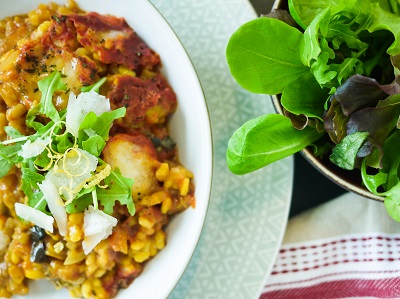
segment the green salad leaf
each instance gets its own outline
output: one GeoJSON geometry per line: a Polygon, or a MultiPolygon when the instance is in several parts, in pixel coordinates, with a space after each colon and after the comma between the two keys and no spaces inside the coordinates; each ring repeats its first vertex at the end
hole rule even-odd
{"type": "Polygon", "coordinates": [[[268,18],[260,18],[251,21],[240,27],[232,36],[227,47],[227,59],[231,72],[239,84],[251,91],[257,93],[265,93],[270,94],[281,93],[287,85],[305,73],[309,71],[303,64],[300,59],[300,54],[298,46],[302,39],[302,35],[300,31],[279,20],[268,18]]]}
{"type": "Polygon", "coordinates": [[[274,114],[262,116],[247,122],[239,129],[234,134],[229,141],[227,155],[227,162],[231,171],[236,174],[244,174],[255,170],[265,166],[275,161],[291,155],[308,145],[314,141],[321,137],[321,133],[310,127],[300,130],[293,128],[289,119],[281,115],[274,114]]]}

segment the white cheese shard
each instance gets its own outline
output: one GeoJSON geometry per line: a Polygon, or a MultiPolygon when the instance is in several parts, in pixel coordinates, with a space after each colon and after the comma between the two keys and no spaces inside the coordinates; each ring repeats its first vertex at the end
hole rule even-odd
{"type": "Polygon", "coordinates": [[[78,97],[73,93],[71,92],[69,97],[68,106],[67,104],[66,123],[67,131],[76,136],[77,136],[79,128],[82,122],[86,116],[89,112],[94,112],[98,117],[105,112],[111,111],[110,103],[109,99],[93,91],[89,92],[83,92],[78,95],[78,97]]]}
{"type": "Polygon", "coordinates": [[[41,190],[47,203],[51,213],[56,221],[57,225],[60,235],[65,236],[67,233],[67,226],[68,218],[64,204],[60,196],[56,187],[51,181],[46,178],[41,184],[38,184],[39,189],[41,190]]]}
{"type": "Polygon", "coordinates": [[[53,233],[53,226],[54,218],[36,209],[26,205],[19,203],[15,203],[15,209],[17,216],[27,221],[29,221],[33,223],[33,224],[42,228],[49,232],[53,233]]]}
{"type": "Polygon", "coordinates": [[[51,137],[49,136],[43,139],[41,138],[36,139],[33,143],[30,139],[24,144],[22,145],[21,150],[18,154],[20,156],[26,159],[28,159],[40,155],[50,143],[51,141],[51,137]]]}
{"type": "Polygon", "coordinates": [[[90,253],[95,247],[98,244],[112,234],[113,229],[117,223],[117,219],[107,214],[100,210],[96,210],[91,204],[84,212],[84,231],[85,237],[82,243],[83,250],[86,255],[90,253]]]}
{"type": "Polygon", "coordinates": [[[60,159],[57,163],[46,175],[46,179],[52,182],[55,186],[59,194],[63,196],[66,201],[66,204],[70,203],[76,195],[82,188],[88,179],[92,177],[92,173],[96,170],[98,162],[98,158],[88,152],[78,148],[76,148],[67,153],[64,157],[60,159]]]}

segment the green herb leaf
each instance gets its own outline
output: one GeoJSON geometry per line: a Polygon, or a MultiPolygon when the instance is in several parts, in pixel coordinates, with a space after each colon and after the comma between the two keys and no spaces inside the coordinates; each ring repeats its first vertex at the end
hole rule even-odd
{"type": "Polygon", "coordinates": [[[23,159],[18,154],[18,153],[21,149],[22,144],[20,142],[10,145],[6,145],[0,144],[0,178],[6,176],[12,167],[14,165],[22,161],[23,159]]]}
{"type": "Polygon", "coordinates": [[[95,135],[88,138],[88,139],[82,142],[82,149],[88,152],[97,157],[100,156],[100,155],[106,144],[106,142],[102,137],[98,135],[95,135]]]}
{"type": "Polygon", "coordinates": [[[106,81],[106,76],[99,80],[99,81],[92,85],[88,86],[84,86],[81,88],[81,92],[87,92],[94,91],[98,93],[100,88],[106,81]]]}
{"type": "Polygon", "coordinates": [[[12,138],[13,139],[15,139],[20,138],[25,136],[18,131],[18,130],[11,126],[6,126],[5,125],[4,130],[8,136],[12,138]]]}
{"type": "Polygon", "coordinates": [[[67,91],[67,87],[61,80],[61,73],[56,71],[44,79],[40,80],[38,84],[39,89],[42,93],[41,101],[38,105],[29,110],[27,115],[26,120],[27,125],[37,130],[43,127],[43,124],[35,121],[36,115],[43,115],[51,119],[55,123],[60,122],[60,116],[53,103],[53,96],[56,91],[60,90],[67,91]]]}
{"type": "Polygon", "coordinates": [[[233,76],[240,85],[250,91],[257,93],[276,94],[282,92],[286,86],[309,70],[300,60],[299,44],[303,37],[301,32],[285,23],[279,20],[270,18],[258,18],[243,25],[232,35],[227,46],[226,53],[228,65],[233,76]]]}
{"type": "Polygon", "coordinates": [[[238,174],[244,174],[253,171],[297,152],[309,145],[323,135],[313,128],[307,127],[302,130],[298,130],[293,127],[289,119],[281,115],[270,114],[259,117],[246,123],[234,133],[228,143],[227,158],[228,166],[233,173],[238,174]]]}
{"type": "Polygon", "coordinates": [[[126,113],[126,107],[122,107],[115,110],[108,112],[106,112],[98,116],[93,112],[89,112],[81,124],[79,130],[83,131],[87,129],[92,129],[97,135],[101,136],[104,140],[108,140],[109,131],[114,120],[123,117],[126,113]]]}
{"type": "Polygon", "coordinates": [[[86,193],[76,197],[70,204],[66,205],[66,212],[70,214],[82,212],[90,205],[93,203],[92,197],[91,193],[92,189],[83,189],[86,193]]]}
{"type": "Polygon", "coordinates": [[[134,216],[135,212],[135,206],[132,197],[132,193],[131,189],[133,184],[133,180],[122,176],[119,169],[111,170],[111,174],[103,181],[109,186],[106,188],[97,188],[97,195],[98,199],[103,206],[104,212],[108,214],[112,214],[114,205],[116,201],[119,201],[121,205],[126,205],[129,213],[134,216]]]}

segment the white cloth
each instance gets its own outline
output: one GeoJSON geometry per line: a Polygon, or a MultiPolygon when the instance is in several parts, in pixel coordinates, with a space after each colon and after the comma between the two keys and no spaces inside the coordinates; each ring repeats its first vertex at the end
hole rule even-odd
{"type": "Polygon", "coordinates": [[[261,294],[261,299],[274,298],[305,298],[309,299],[316,298],[320,299],[335,298],[400,298],[400,223],[396,222],[388,215],[382,202],[370,200],[351,193],[347,193],[339,197],[290,219],[282,246],[271,274],[261,294]]]}

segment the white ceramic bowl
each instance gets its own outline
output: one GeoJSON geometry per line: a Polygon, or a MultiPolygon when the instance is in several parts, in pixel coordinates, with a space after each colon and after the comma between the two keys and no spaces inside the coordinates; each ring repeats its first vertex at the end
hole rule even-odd
{"type": "MultiPolygon", "coordinates": [[[[167,230],[168,235],[166,247],[147,264],[144,271],[131,285],[128,289],[119,291],[117,299],[132,298],[166,298],[176,285],[188,264],[197,244],[205,219],[210,193],[212,173],[212,141],[209,117],[203,93],[198,78],[187,54],[179,40],[167,22],[152,4],[146,0],[75,0],[83,10],[124,17],[129,24],[150,47],[160,54],[163,66],[163,71],[178,97],[178,108],[171,122],[171,133],[178,145],[180,160],[186,167],[194,173],[196,192],[196,208],[191,208],[176,216],[169,224],[167,230]]],[[[1,0],[0,5],[0,18],[7,16],[25,13],[36,8],[39,3],[51,2],[47,0],[1,0]]],[[[69,297],[67,290],[55,291],[53,286],[41,280],[32,284],[28,298],[52,299],[69,297]]],[[[66,4],[64,0],[53,0],[54,3],[66,4]]]]}

